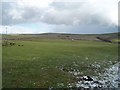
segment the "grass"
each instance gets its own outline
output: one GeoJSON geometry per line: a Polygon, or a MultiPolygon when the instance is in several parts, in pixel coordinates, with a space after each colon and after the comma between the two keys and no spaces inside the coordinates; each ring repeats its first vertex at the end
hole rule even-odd
{"type": "Polygon", "coordinates": [[[118,56],[118,50],[117,52],[118,47],[117,44],[107,43],[103,42],[87,41],[73,41],[69,40],[53,39],[40,39],[42,40],[24,41],[13,41],[18,45],[13,46],[4,46],[3,48],[3,52],[2,56],[3,60],[3,68],[2,66],[3,72],[3,87],[7,88],[8,87],[14,87],[25,88],[29,87],[30,88],[34,88],[38,87],[43,88],[53,87],[58,88],[63,87],[67,87],[68,83],[71,83],[76,81],[73,75],[72,75],[67,71],[78,70],[83,73],[79,74],[81,75],[98,76],[98,73],[103,73],[105,69],[106,68],[115,63],[116,63],[118,56]],[[98,63],[102,66],[100,68],[96,68],[90,67],[89,66],[94,63],[98,63]],[[63,66],[66,71],[61,71],[60,68],[62,68],[63,66]],[[18,46],[19,43],[25,46],[18,46]],[[112,62],[111,64],[108,62],[112,62]],[[76,63],[77,65],[74,64],[76,63]]]}
{"type": "Polygon", "coordinates": [[[120,42],[120,39],[113,39],[112,42],[120,42]]]}

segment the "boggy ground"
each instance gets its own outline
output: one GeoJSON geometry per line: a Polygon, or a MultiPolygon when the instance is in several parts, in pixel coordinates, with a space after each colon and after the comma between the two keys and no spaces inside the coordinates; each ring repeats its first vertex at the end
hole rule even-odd
{"type": "MultiPolygon", "coordinates": [[[[59,39],[39,38],[31,38],[31,40],[8,40],[11,42],[15,42],[15,45],[11,46],[3,46],[3,51],[2,55],[3,61],[3,69],[2,67],[3,73],[3,88],[11,87],[13,88],[17,87],[22,88],[53,88],[68,88],[69,84],[74,83],[79,81],[76,77],[81,77],[87,75],[91,77],[98,77],[106,72],[106,68],[110,68],[113,65],[117,63],[118,59],[118,46],[117,44],[102,42],[98,42],[90,40],[79,40],[59,39]],[[17,46],[19,45],[24,45],[22,46],[17,46]]],[[[23,37],[22,35],[21,38],[23,37]]],[[[25,35],[24,38],[26,37],[25,35]]]]}

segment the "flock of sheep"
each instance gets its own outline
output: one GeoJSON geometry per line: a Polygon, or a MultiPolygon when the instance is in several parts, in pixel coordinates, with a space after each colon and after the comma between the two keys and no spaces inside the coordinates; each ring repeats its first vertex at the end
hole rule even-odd
{"type": "Polygon", "coordinates": [[[2,41],[2,46],[15,46],[13,45],[21,46],[25,46],[23,45],[18,44],[20,45],[18,45],[14,42],[4,41],[3,43],[2,41]]]}

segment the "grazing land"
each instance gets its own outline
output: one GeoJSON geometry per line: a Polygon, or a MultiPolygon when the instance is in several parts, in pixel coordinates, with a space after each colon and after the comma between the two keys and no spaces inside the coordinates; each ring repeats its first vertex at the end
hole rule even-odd
{"type": "MultiPolygon", "coordinates": [[[[97,79],[99,79],[101,74],[105,72],[106,68],[108,68],[118,62],[118,45],[119,41],[117,33],[111,34],[105,34],[83,35],[65,34],[49,33],[45,33],[47,34],[16,35],[3,35],[3,44],[8,43],[8,45],[4,45],[3,47],[2,56],[3,62],[2,60],[3,80],[3,88],[13,88],[17,87],[22,88],[28,88],[26,87],[33,88],[48,88],[52,87],[57,88],[67,88],[69,84],[73,83],[77,82],[78,80],[79,79],[75,77],[79,77],[87,75],[91,77],[97,77],[97,79]],[[109,42],[103,41],[95,37],[100,37],[100,38],[109,40],[112,42],[109,42]],[[14,45],[10,44],[11,42],[14,42],[14,45]]],[[[73,88],[75,85],[73,84],[73,88]]]]}

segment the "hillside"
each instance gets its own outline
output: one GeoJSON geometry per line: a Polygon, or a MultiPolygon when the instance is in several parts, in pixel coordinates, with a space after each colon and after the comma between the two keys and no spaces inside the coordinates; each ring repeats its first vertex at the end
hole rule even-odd
{"type": "Polygon", "coordinates": [[[5,39],[10,40],[31,40],[35,39],[33,40],[44,39],[59,39],[74,40],[83,40],[98,41],[111,42],[115,43],[119,43],[120,41],[118,38],[120,35],[120,33],[115,33],[101,34],[73,34],[59,33],[45,33],[41,34],[26,34],[12,35],[3,35],[2,38],[3,40],[7,40],[5,39]]]}

